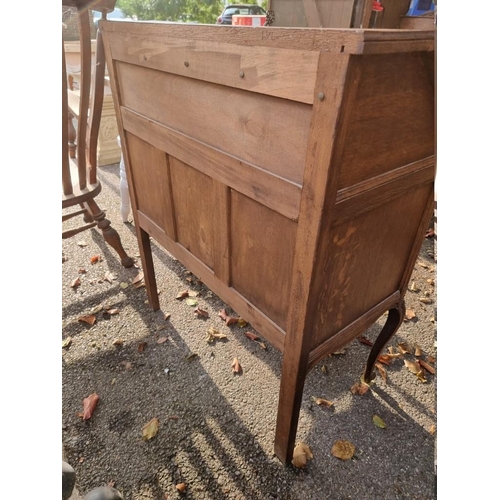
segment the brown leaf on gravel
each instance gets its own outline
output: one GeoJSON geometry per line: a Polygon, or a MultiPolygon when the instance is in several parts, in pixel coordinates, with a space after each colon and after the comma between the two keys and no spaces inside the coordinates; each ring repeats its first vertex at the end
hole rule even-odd
{"type": "Polygon", "coordinates": [[[292,462],[293,465],[298,468],[305,468],[307,461],[312,459],[313,455],[311,450],[309,446],[305,443],[300,442],[294,448],[292,462]]]}
{"type": "Polygon", "coordinates": [[[267,347],[265,343],[263,342],[258,342],[258,343],[261,348],[261,349],[266,350],[267,350],[267,347]]]}
{"type": "Polygon", "coordinates": [[[240,364],[237,358],[234,358],[231,366],[232,368],[233,373],[241,373],[242,369],[240,364]]]}
{"type": "Polygon", "coordinates": [[[228,316],[226,310],[224,309],[220,309],[218,313],[218,316],[225,321],[226,320],[228,316]]]}
{"type": "Polygon", "coordinates": [[[321,368],[321,372],[326,375],[328,374],[328,369],[326,365],[322,365],[321,368]]]}
{"type": "Polygon", "coordinates": [[[225,309],[221,309],[218,314],[219,317],[225,321],[226,325],[230,326],[231,325],[237,323],[238,323],[239,318],[233,317],[228,315],[226,310],[225,309]]]}
{"type": "Polygon", "coordinates": [[[405,365],[412,373],[416,374],[420,371],[420,367],[418,363],[410,360],[406,360],[405,358],[404,363],[405,365]]]}
{"type": "Polygon", "coordinates": [[[417,358],[418,357],[422,355],[422,351],[420,347],[421,346],[415,345],[415,350],[414,354],[417,358]]]}
{"type": "Polygon", "coordinates": [[[143,272],[139,272],[135,277],[132,282],[132,284],[136,284],[143,280],[144,278],[144,274],[143,272]]]}
{"type": "Polygon", "coordinates": [[[87,270],[86,272],[86,269],[81,268],[78,270],[78,274],[86,274],[87,270]]]}
{"type": "Polygon", "coordinates": [[[142,342],[138,344],[138,352],[143,352],[147,345],[147,342],[142,342]]]}
{"type": "Polygon", "coordinates": [[[93,315],[86,315],[79,317],[78,320],[80,322],[86,323],[92,326],[95,322],[96,321],[96,317],[93,315]]]}
{"type": "Polygon", "coordinates": [[[176,485],[176,489],[181,493],[184,493],[186,489],[186,484],[184,483],[180,483],[176,485]]]}
{"type": "Polygon", "coordinates": [[[403,355],[399,352],[396,352],[394,347],[393,346],[389,346],[388,349],[388,354],[386,354],[392,358],[398,358],[402,356],[403,355]]]}
{"type": "Polygon", "coordinates": [[[66,348],[70,346],[72,342],[72,337],[67,337],[66,339],[62,341],[62,348],[66,348]]]}
{"type": "Polygon", "coordinates": [[[435,357],[431,356],[427,356],[427,361],[430,363],[435,363],[435,357]]]}
{"type": "Polygon", "coordinates": [[[90,260],[91,264],[95,264],[101,260],[101,256],[99,255],[95,255],[90,258],[90,260]]]}
{"type": "Polygon", "coordinates": [[[189,296],[189,292],[188,290],[184,290],[184,291],[179,292],[176,297],[176,299],[180,300],[184,298],[189,296]]]}
{"type": "Polygon", "coordinates": [[[109,271],[105,272],[104,281],[109,281],[107,282],[111,283],[116,279],[116,275],[113,273],[109,271]]]}
{"type": "Polygon", "coordinates": [[[156,417],[152,419],[142,428],[142,436],[145,441],[149,440],[156,436],[157,433],[159,428],[159,421],[156,417]]]}
{"type": "Polygon", "coordinates": [[[206,338],[205,339],[207,343],[211,343],[217,340],[227,339],[227,337],[225,334],[221,333],[216,329],[212,327],[210,327],[207,332],[206,338]]]}
{"type": "Polygon", "coordinates": [[[124,344],[124,340],[120,338],[116,338],[112,341],[112,345],[118,346],[122,346],[124,344]]]}
{"type": "Polygon", "coordinates": [[[390,366],[390,365],[392,361],[392,356],[391,356],[387,354],[381,354],[377,357],[377,361],[388,366],[390,366]]]}
{"type": "Polygon", "coordinates": [[[400,343],[397,345],[398,349],[401,353],[402,354],[409,354],[410,352],[408,348],[406,343],[404,342],[402,343],[400,343]]]}
{"type": "Polygon", "coordinates": [[[96,394],[98,393],[93,393],[83,400],[83,413],[78,414],[78,416],[80,416],[85,420],[90,419],[97,405],[99,398],[100,397],[96,394]]]}
{"type": "Polygon", "coordinates": [[[162,344],[166,342],[167,342],[168,338],[169,337],[161,337],[159,338],[158,338],[157,342],[158,344],[162,344]]]}
{"type": "Polygon", "coordinates": [[[378,427],[382,429],[386,429],[386,425],[382,418],[377,415],[374,415],[372,418],[373,423],[378,427]]]}
{"type": "Polygon", "coordinates": [[[370,346],[373,346],[373,344],[370,340],[363,336],[359,336],[361,337],[358,337],[358,341],[363,344],[370,346]]]}
{"type": "Polygon", "coordinates": [[[248,325],[247,321],[240,317],[239,317],[237,322],[239,327],[242,328],[246,327],[248,325]]]}
{"type": "Polygon", "coordinates": [[[78,278],[77,278],[73,280],[70,286],[73,288],[76,288],[80,286],[81,284],[81,280],[78,278]]]}
{"type": "Polygon", "coordinates": [[[353,394],[357,394],[362,395],[369,391],[369,385],[365,383],[361,382],[356,382],[351,388],[352,395],[353,394]]]}
{"type": "Polygon", "coordinates": [[[120,309],[118,308],[109,308],[111,309],[106,309],[105,313],[109,315],[115,315],[119,313],[120,309]]]}
{"type": "Polygon", "coordinates": [[[198,317],[202,318],[206,318],[209,317],[209,313],[205,310],[203,310],[198,307],[194,310],[194,314],[198,317]]]}
{"type": "Polygon", "coordinates": [[[321,406],[328,407],[332,407],[334,403],[330,401],[325,399],[312,396],[311,399],[312,401],[321,406]]]}
{"type": "Polygon", "coordinates": [[[419,301],[424,304],[431,304],[433,303],[432,299],[431,299],[427,297],[422,297],[418,299],[420,300],[419,301]]]}
{"type": "Polygon", "coordinates": [[[431,366],[424,361],[420,359],[419,361],[418,359],[418,364],[428,372],[432,374],[435,374],[435,368],[431,366]]]}
{"type": "Polygon", "coordinates": [[[337,440],[334,444],[331,450],[331,454],[336,457],[343,460],[347,460],[351,459],[354,455],[355,449],[354,445],[350,442],[346,440],[337,440]]]}
{"type": "Polygon", "coordinates": [[[379,373],[384,381],[387,382],[387,372],[386,370],[380,363],[376,362],[375,365],[379,373]]]}
{"type": "Polygon", "coordinates": [[[251,332],[245,332],[245,336],[250,339],[254,341],[255,341],[259,340],[259,336],[251,332]]]}
{"type": "Polygon", "coordinates": [[[164,319],[165,321],[166,319],[166,321],[170,319],[171,315],[172,314],[169,313],[165,314],[164,319]]]}
{"type": "Polygon", "coordinates": [[[413,310],[409,309],[407,309],[405,313],[404,321],[408,321],[412,319],[416,318],[416,314],[413,310]]]}

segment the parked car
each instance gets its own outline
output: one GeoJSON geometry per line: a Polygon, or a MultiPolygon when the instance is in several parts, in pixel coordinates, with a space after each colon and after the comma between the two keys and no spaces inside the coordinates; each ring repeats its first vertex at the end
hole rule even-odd
{"type": "MultiPolygon", "coordinates": [[[[114,10],[108,13],[107,14],[106,19],[111,20],[130,20],[120,8],[115,8],[114,10]]],[[[96,27],[98,26],[98,22],[101,18],[102,17],[102,13],[98,11],[93,11],[93,21],[96,27]]]]}
{"type": "Polygon", "coordinates": [[[258,5],[238,4],[232,4],[225,7],[221,15],[217,19],[217,24],[222,25],[232,25],[232,15],[267,15],[264,9],[258,5]]]}

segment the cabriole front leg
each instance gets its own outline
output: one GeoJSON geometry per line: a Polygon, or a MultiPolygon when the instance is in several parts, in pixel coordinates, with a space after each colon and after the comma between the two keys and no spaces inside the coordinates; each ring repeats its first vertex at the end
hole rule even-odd
{"type": "Polygon", "coordinates": [[[375,377],[373,371],[374,365],[379,355],[383,348],[399,328],[404,318],[405,312],[405,305],[403,300],[397,306],[389,310],[387,321],[381,331],[371,349],[363,377],[363,381],[367,383],[371,382],[375,377]]]}

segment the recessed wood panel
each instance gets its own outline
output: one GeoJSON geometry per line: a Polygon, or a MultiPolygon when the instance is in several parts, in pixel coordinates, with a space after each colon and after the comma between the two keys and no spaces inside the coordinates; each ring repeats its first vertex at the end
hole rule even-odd
{"type": "Polygon", "coordinates": [[[297,224],[264,206],[237,192],[232,189],[231,194],[231,274],[233,287],[281,327],[285,326],[288,307],[297,224]]]}
{"type": "Polygon", "coordinates": [[[227,87],[124,63],[117,64],[123,106],[168,126],[186,135],[291,181],[302,184],[303,174],[312,107],[309,105],[227,87]]]}
{"type": "Polygon", "coordinates": [[[207,266],[212,269],[214,268],[214,224],[218,219],[216,211],[214,185],[212,179],[170,155],[169,160],[171,170],[172,184],[178,242],[207,266]]]}
{"type": "Polygon", "coordinates": [[[410,255],[429,194],[433,188],[431,183],[402,193],[386,203],[356,217],[323,231],[319,252],[320,257],[316,265],[312,296],[316,297],[317,303],[313,348],[317,346],[393,293],[398,289],[410,255]]]}
{"type": "Polygon", "coordinates": [[[175,240],[175,226],[173,220],[173,208],[170,187],[170,181],[168,161],[165,153],[132,134],[126,133],[126,139],[132,178],[130,182],[135,192],[137,208],[151,219],[166,232],[169,237],[175,240]]]}
{"type": "Polygon", "coordinates": [[[341,162],[340,189],[350,186],[402,166],[434,154],[434,120],[433,53],[397,54],[360,56],[356,64],[362,65],[360,78],[355,96],[355,103],[348,119],[346,138],[341,162]]]}

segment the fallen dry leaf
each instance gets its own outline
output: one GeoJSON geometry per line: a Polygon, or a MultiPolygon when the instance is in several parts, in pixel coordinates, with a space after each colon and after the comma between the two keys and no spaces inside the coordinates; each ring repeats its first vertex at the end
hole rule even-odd
{"type": "Polygon", "coordinates": [[[382,429],[384,429],[386,428],[386,424],[385,423],[379,416],[375,415],[372,418],[373,423],[378,427],[382,429]]]}
{"type": "Polygon", "coordinates": [[[366,345],[371,346],[373,346],[373,344],[370,340],[363,336],[359,336],[361,337],[358,337],[359,342],[366,345]]]}
{"type": "Polygon", "coordinates": [[[142,436],[145,441],[149,440],[156,436],[157,433],[159,428],[159,421],[156,417],[152,419],[146,424],[145,425],[142,430],[142,436]]]}
{"type": "Polygon", "coordinates": [[[125,289],[129,287],[129,284],[125,282],[121,282],[119,286],[121,287],[119,288],[125,289]]]}
{"type": "Polygon", "coordinates": [[[195,359],[195,358],[199,356],[198,355],[197,353],[192,353],[188,355],[187,355],[185,359],[187,361],[191,361],[195,359]]]}
{"type": "Polygon", "coordinates": [[[192,298],[188,298],[187,300],[186,298],[186,304],[187,304],[192,307],[199,305],[197,300],[192,298]]]}
{"type": "Polygon", "coordinates": [[[78,318],[79,323],[80,322],[83,322],[88,324],[92,326],[95,322],[96,321],[96,317],[93,315],[85,315],[78,318]]]}
{"type": "Polygon", "coordinates": [[[189,297],[196,297],[200,294],[196,291],[190,290],[188,293],[189,297]]]}
{"type": "Polygon", "coordinates": [[[388,354],[381,354],[377,357],[377,361],[380,363],[382,363],[388,366],[391,364],[393,357],[388,354]]]}
{"type": "Polygon", "coordinates": [[[325,399],[312,396],[311,399],[312,401],[321,406],[328,407],[332,407],[334,403],[330,401],[325,399]]]}
{"type": "Polygon", "coordinates": [[[419,365],[427,371],[432,374],[435,374],[435,368],[431,366],[424,361],[420,359],[421,360],[418,360],[419,365]]]}
{"type": "Polygon", "coordinates": [[[138,352],[143,352],[147,345],[147,342],[140,342],[138,345],[138,352]]]}
{"type": "Polygon", "coordinates": [[[81,285],[81,281],[80,278],[75,278],[77,279],[73,280],[70,286],[73,288],[76,288],[81,285]]]}
{"type": "Polygon", "coordinates": [[[420,300],[419,301],[424,304],[432,304],[433,300],[427,297],[422,297],[418,299],[420,300]]]}
{"type": "Polygon", "coordinates": [[[105,311],[105,314],[111,315],[115,315],[119,313],[120,309],[118,308],[110,308],[105,311]]]}
{"type": "Polygon", "coordinates": [[[248,325],[247,321],[240,317],[237,322],[239,327],[242,328],[246,327],[248,325]]]}
{"type": "Polygon", "coordinates": [[[406,343],[402,342],[404,343],[399,343],[397,347],[398,347],[398,349],[401,353],[402,354],[409,354],[410,352],[408,348],[406,343]]]}
{"type": "Polygon", "coordinates": [[[427,356],[427,361],[430,363],[435,363],[435,357],[431,356],[427,356]]]}
{"type": "Polygon", "coordinates": [[[162,344],[166,342],[167,342],[168,338],[169,337],[161,337],[159,338],[158,338],[157,342],[158,344],[162,344]]]}
{"type": "Polygon", "coordinates": [[[321,372],[326,375],[328,374],[328,369],[326,365],[322,365],[321,368],[321,372]]]}
{"type": "Polygon", "coordinates": [[[226,335],[221,333],[216,329],[212,327],[210,327],[207,332],[206,338],[205,339],[207,343],[211,343],[215,341],[216,340],[227,339],[226,335]]]}
{"type": "Polygon", "coordinates": [[[416,362],[410,360],[406,360],[405,358],[404,363],[405,365],[412,373],[416,374],[421,370],[419,364],[416,362]]]}
{"type": "Polygon", "coordinates": [[[404,321],[405,320],[410,320],[414,318],[416,318],[416,314],[413,310],[409,309],[407,309],[405,313],[404,321]]]}
{"type": "Polygon", "coordinates": [[[375,365],[379,373],[384,381],[387,382],[387,372],[386,370],[380,363],[376,362],[375,365]]]}
{"type": "Polygon", "coordinates": [[[72,337],[68,337],[63,341],[62,342],[62,348],[66,348],[70,346],[72,342],[72,337]]]}
{"type": "Polygon", "coordinates": [[[425,235],[425,239],[426,238],[434,237],[435,235],[435,230],[431,228],[429,229],[428,229],[425,235]]]}
{"type": "Polygon", "coordinates": [[[307,461],[312,459],[313,455],[311,450],[309,446],[305,443],[300,442],[294,448],[292,462],[293,465],[298,468],[305,468],[307,461]]]}
{"type": "Polygon", "coordinates": [[[104,280],[110,282],[108,283],[112,283],[112,281],[116,279],[116,275],[113,273],[109,271],[108,271],[105,273],[104,280]]]}
{"type": "Polygon", "coordinates": [[[415,292],[419,292],[420,290],[421,289],[417,287],[414,281],[413,281],[409,288],[410,291],[415,292]]]}
{"type": "Polygon", "coordinates": [[[242,369],[241,370],[241,366],[237,358],[234,358],[231,366],[232,368],[233,373],[241,373],[242,369]]]}
{"type": "Polygon", "coordinates": [[[427,380],[424,375],[424,371],[422,370],[416,374],[416,376],[422,383],[426,383],[427,381],[427,380]]]}
{"type": "Polygon", "coordinates": [[[124,340],[120,338],[116,338],[112,341],[112,345],[118,346],[122,346],[124,344],[124,340]]]}
{"type": "Polygon", "coordinates": [[[337,440],[334,444],[331,450],[331,454],[336,457],[343,460],[347,460],[351,459],[354,455],[355,449],[354,445],[350,442],[346,440],[337,440]]]}
{"type": "Polygon", "coordinates": [[[184,483],[180,483],[176,485],[176,489],[181,493],[185,492],[186,488],[186,484],[184,483]]]}
{"type": "Polygon", "coordinates": [[[87,242],[83,241],[85,240],[81,240],[77,242],[77,245],[81,247],[85,247],[88,246],[87,242]]]}
{"type": "Polygon", "coordinates": [[[388,349],[388,353],[387,355],[392,358],[399,358],[403,355],[399,352],[396,352],[393,346],[389,346],[388,349]]]}
{"type": "Polygon", "coordinates": [[[86,272],[86,269],[80,268],[78,271],[79,274],[86,274],[87,270],[86,272]]]}
{"type": "Polygon", "coordinates": [[[96,256],[92,256],[90,259],[91,264],[95,264],[101,260],[101,259],[100,255],[94,255],[96,256]]]}
{"type": "Polygon", "coordinates": [[[365,383],[361,382],[357,382],[351,387],[351,391],[353,394],[357,394],[362,395],[369,391],[369,385],[365,383]]]}
{"type": "Polygon", "coordinates": [[[434,424],[430,426],[429,431],[430,434],[434,435],[436,431],[436,427],[434,424]]]}
{"type": "Polygon", "coordinates": [[[136,284],[143,280],[144,278],[144,274],[143,272],[139,272],[135,277],[132,282],[132,284],[136,284]]]}
{"type": "Polygon", "coordinates": [[[256,341],[260,339],[257,335],[251,332],[245,332],[245,336],[250,339],[254,341],[256,341]]]}
{"type": "Polygon", "coordinates": [[[209,317],[209,313],[206,311],[198,307],[194,310],[194,314],[198,317],[202,318],[206,318],[209,317]]]}
{"type": "Polygon", "coordinates": [[[415,351],[414,355],[417,357],[421,356],[422,355],[422,351],[420,347],[417,345],[415,345],[415,351]]]}
{"type": "Polygon", "coordinates": [[[188,290],[184,290],[184,291],[179,292],[177,296],[176,295],[176,299],[180,299],[179,300],[189,296],[189,292],[188,290]]]}
{"type": "Polygon", "coordinates": [[[84,420],[90,419],[97,405],[99,398],[100,397],[96,394],[98,393],[93,393],[83,400],[83,413],[81,413],[77,416],[81,416],[84,420]]]}
{"type": "Polygon", "coordinates": [[[342,348],[341,350],[336,351],[331,354],[335,355],[344,355],[346,352],[346,348],[342,348]]]}
{"type": "Polygon", "coordinates": [[[231,325],[237,323],[238,323],[239,318],[233,317],[228,315],[226,310],[225,309],[221,309],[218,314],[219,317],[225,321],[226,325],[230,326],[231,325]]]}

